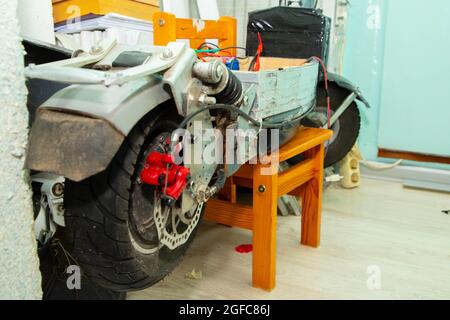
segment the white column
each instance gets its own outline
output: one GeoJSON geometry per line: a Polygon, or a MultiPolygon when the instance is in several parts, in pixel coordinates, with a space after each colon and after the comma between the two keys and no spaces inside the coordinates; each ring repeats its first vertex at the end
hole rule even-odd
{"type": "Polygon", "coordinates": [[[189,0],[160,0],[160,4],[161,8],[162,11],[171,13],[175,14],[177,18],[190,18],[190,11],[189,0]]]}
{"type": "Polygon", "coordinates": [[[52,0],[18,0],[18,15],[21,31],[21,35],[30,38],[53,44],[55,44],[54,29],[54,24],[52,6],[52,0]]]}
{"type": "Polygon", "coordinates": [[[219,13],[218,5],[216,0],[197,0],[197,4],[199,13],[201,19],[210,20],[218,20],[220,16],[219,13]]]}
{"type": "Polygon", "coordinates": [[[0,24],[0,42],[3,46],[0,55],[0,215],[0,299],[41,299],[41,275],[39,271],[37,252],[37,244],[34,238],[33,223],[33,213],[28,171],[24,170],[25,153],[28,137],[28,112],[26,106],[27,93],[24,80],[24,62],[17,18],[16,19],[17,0],[0,0],[1,15],[0,24]]]}

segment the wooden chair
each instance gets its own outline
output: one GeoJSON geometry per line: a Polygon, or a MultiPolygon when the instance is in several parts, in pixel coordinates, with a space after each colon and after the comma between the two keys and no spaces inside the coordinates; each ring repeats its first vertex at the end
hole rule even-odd
{"type": "MultiPolygon", "coordinates": [[[[320,228],[324,151],[324,143],[333,136],[331,131],[320,129],[304,128],[287,144],[280,149],[278,154],[271,157],[279,156],[280,163],[303,153],[305,160],[301,163],[279,174],[277,163],[268,161],[269,164],[245,165],[232,177],[227,181],[226,194],[228,201],[213,199],[207,203],[205,218],[226,225],[244,228],[253,231],[253,286],[268,290],[272,290],[275,286],[277,200],[279,196],[290,194],[302,197],[302,223],[301,244],[316,247],[320,246],[320,228]],[[253,206],[246,206],[236,203],[236,188],[239,184],[253,189],[253,206]],[[263,170],[272,170],[272,174],[268,175],[261,174],[263,170]]],[[[237,30],[236,19],[231,17],[221,17],[218,21],[204,20],[181,19],[170,13],[158,12],[153,15],[154,31],[154,44],[163,46],[178,39],[189,39],[191,48],[197,49],[201,44],[210,39],[218,39],[220,48],[232,48],[227,51],[236,56],[237,30]]],[[[270,57],[267,61],[267,68],[284,67],[304,64],[305,60],[274,59],[270,57]]]]}
{"type": "Polygon", "coordinates": [[[158,12],[153,15],[154,34],[154,45],[164,46],[179,39],[189,39],[191,48],[196,49],[203,43],[211,39],[219,39],[219,48],[229,48],[228,52],[235,56],[236,55],[237,35],[237,20],[232,17],[221,17],[218,21],[208,20],[201,20],[178,18],[173,14],[162,12],[158,12]]]}
{"type": "Polygon", "coordinates": [[[302,128],[292,140],[280,148],[279,153],[271,157],[279,157],[279,162],[271,162],[267,164],[245,165],[232,177],[227,181],[228,201],[212,199],[207,203],[205,218],[226,225],[247,229],[253,231],[253,286],[270,291],[275,288],[276,266],[276,237],[277,203],[278,197],[288,194],[302,197],[301,238],[301,244],[313,247],[319,247],[320,243],[321,213],[323,175],[324,155],[324,143],[332,137],[332,131],[323,129],[302,128]],[[253,188],[253,206],[247,206],[237,203],[236,194],[237,185],[253,188]],[[279,172],[277,164],[301,154],[304,154],[304,161],[284,172],[279,172]],[[265,176],[263,170],[271,170],[271,174],[265,176]]]}

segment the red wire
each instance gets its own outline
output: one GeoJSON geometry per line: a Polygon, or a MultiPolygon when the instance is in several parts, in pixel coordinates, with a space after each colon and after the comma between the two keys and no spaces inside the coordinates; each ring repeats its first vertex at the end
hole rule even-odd
{"type": "Polygon", "coordinates": [[[257,35],[259,44],[258,45],[256,56],[256,62],[253,71],[259,71],[260,69],[260,57],[263,51],[263,43],[262,38],[260,32],[258,32],[257,35]]]}
{"type": "Polygon", "coordinates": [[[324,73],[324,77],[326,94],[328,118],[328,127],[330,130],[331,126],[331,102],[329,93],[328,80],[327,72],[326,67],[322,59],[321,59],[318,57],[314,56],[310,58],[317,60],[321,65],[324,73]]]}
{"type": "MultiPolygon", "coordinates": [[[[218,53],[202,53],[198,53],[198,56],[201,60],[205,62],[206,60],[205,61],[204,57],[212,57],[223,58],[227,58],[227,56],[218,54],[219,53],[222,52],[225,54],[226,54],[231,58],[236,58],[236,56],[232,55],[231,52],[220,48],[215,48],[211,46],[207,45],[203,45],[202,48],[215,49],[219,50],[218,51],[218,53]]],[[[200,47],[197,49],[201,49],[201,47],[200,47]]]]}

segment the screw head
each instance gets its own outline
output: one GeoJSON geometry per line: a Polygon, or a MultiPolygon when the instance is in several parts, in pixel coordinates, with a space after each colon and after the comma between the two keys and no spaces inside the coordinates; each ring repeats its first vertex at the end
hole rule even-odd
{"type": "Polygon", "coordinates": [[[266,190],[266,186],[265,185],[261,185],[258,187],[258,191],[261,193],[264,193],[266,190]]]}
{"type": "Polygon", "coordinates": [[[64,191],[64,185],[61,183],[55,183],[52,188],[52,192],[54,195],[58,197],[63,195],[64,191]]]}
{"type": "Polygon", "coordinates": [[[161,27],[165,25],[165,20],[161,18],[161,19],[158,20],[159,27],[160,25],[161,27]]]}

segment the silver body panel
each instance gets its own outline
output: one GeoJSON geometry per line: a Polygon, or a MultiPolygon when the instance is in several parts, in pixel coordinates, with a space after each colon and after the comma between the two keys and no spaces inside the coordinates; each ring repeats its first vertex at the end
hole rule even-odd
{"type": "Polygon", "coordinates": [[[171,94],[163,90],[163,80],[159,77],[149,76],[139,80],[131,81],[121,86],[85,85],[73,85],[65,88],[58,92],[42,105],[46,108],[75,113],[80,113],[89,116],[106,120],[110,123],[125,136],[129,133],[134,126],[140,119],[154,108],[171,98],[171,94]]]}

